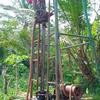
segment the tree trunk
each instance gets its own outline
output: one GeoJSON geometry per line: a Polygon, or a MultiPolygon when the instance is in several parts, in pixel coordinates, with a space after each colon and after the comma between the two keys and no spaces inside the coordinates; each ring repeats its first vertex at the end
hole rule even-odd
{"type": "Polygon", "coordinates": [[[8,90],[7,89],[8,85],[8,81],[6,71],[6,69],[3,69],[3,75],[4,83],[3,88],[4,94],[7,94],[8,90]]]}
{"type": "Polygon", "coordinates": [[[86,78],[89,82],[94,82],[95,78],[95,76],[94,76],[91,68],[87,57],[86,53],[85,53],[83,48],[80,48],[78,51],[78,55],[77,53],[78,57],[78,61],[79,67],[81,71],[86,78]]]}
{"type": "Polygon", "coordinates": [[[7,94],[7,86],[8,82],[6,74],[4,77],[4,94],[7,94]]]}

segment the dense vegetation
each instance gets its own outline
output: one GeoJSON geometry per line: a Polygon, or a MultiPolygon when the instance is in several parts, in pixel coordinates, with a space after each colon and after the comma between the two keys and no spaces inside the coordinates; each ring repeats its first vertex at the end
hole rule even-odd
{"type": "MultiPolygon", "coordinates": [[[[59,6],[59,23],[65,27],[60,27],[60,33],[64,33],[64,35],[61,35],[60,40],[61,56],[62,60],[61,62],[63,75],[64,77],[64,82],[68,84],[81,84],[83,88],[85,96],[89,96],[95,99],[95,100],[99,100],[100,96],[99,97],[100,89],[100,55],[100,12],[99,10],[97,11],[94,5],[91,1],[88,0],[87,4],[85,5],[85,9],[82,3],[83,0],[58,0],[59,6]],[[96,13],[96,14],[95,18],[92,23],[90,23],[92,15],[90,14],[94,12],[96,13]],[[88,17],[90,19],[87,19],[85,11],[87,11],[88,17]]],[[[14,98],[19,96],[19,94],[23,94],[27,91],[27,87],[29,75],[29,69],[30,47],[31,37],[32,27],[32,23],[34,19],[34,11],[33,11],[31,6],[24,0],[18,0],[19,2],[15,0],[12,1],[17,5],[13,6],[8,6],[0,4],[0,8],[1,8],[5,11],[12,11],[15,15],[16,16],[8,15],[4,14],[6,13],[0,13],[0,18],[2,15],[2,19],[0,21],[0,100],[9,100],[10,98],[14,98]]],[[[50,52],[50,56],[54,58],[50,60],[49,77],[50,82],[55,80],[54,68],[55,64],[55,58],[54,60],[55,53],[55,49],[54,44],[55,46],[54,37],[54,22],[51,23],[50,52]]],[[[34,72],[34,79],[35,81],[37,76],[36,77],[37,72],[34,72]]],[[[34,90],[36,90],[36,81],[34,83],[34,90]]],[[[35,52],[37,52],[37,46],[35,43],[35,52]]],[[[35,39],[37,39],[37,31],[35,34],[35,39]]],[[[37,30],[38,32],[38,27],[37,30]]]]}

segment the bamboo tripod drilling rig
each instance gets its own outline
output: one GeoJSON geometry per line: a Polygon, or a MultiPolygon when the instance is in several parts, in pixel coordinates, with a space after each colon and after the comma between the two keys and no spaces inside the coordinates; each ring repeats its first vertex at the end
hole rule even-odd
{"type": "Polygon", "coordinates": [[[55,49],[56,47],[55,54],[55,83],[54,81],[55,88],[55,92],[52,97],[51,99],[49,95],[48,82],[48,69],[50,62],[50,16],[54,15],[53,14],[53,12],[50,12],[50,0],[49,1],[49,9],[47,13],[46,9],[46,5],[45,0],[28,0],[30,4],[31,3],[32,3],[35,13],[35,19],[33,25],[33,29],[31,38],[31,45],[30,62],[30,70],[29,81],[27,95],[26,100],[32,100],[33,94],[33,83],[34,85],[33,76],[34,62],[37,62],[37,95],[36,95],[38,100],[66,100],[71,98],[71,94],[72,96],[76,96],[78,98],[75,100],[80,100],[80,98],[82,94],[80,87],[74,86],[72,85],[68,86],[64,84],[63,77],[61,70],[60,52],[59,43],[59,36],[58,19],[58,5],[57,0],[53,0],[54,11],[55,19],[55,49]],[[37,26],[38,24],[38,32],[37,49],[37,56],[35,59],[35,34],[37,26]],[[47,86],[46,84],[47,89],[45,92],[45,72],[44,70],[45,66],[45,62],[46,56],[45,58],[46,53],[47,52],[47,58],[48,56],[47,63],[47,71],[46,80],[47,86]],[[47,39],[47,43],[45,41],[46,35],[46,28],[48,28],[47,39]],[[47,45],[47,50],[45,49],[46,47],[46,43],[47,45]],[[39,80],[39,75],[40,77],[40,83],[39,80]],[[47,25],[48,22],[48,27],[47,25]],[[39,88],[40,86],[40,90],[39,88]]]}
{"type": "MultiPolygon", "coordinates": [[[[50,17],[51,15],[52,17],[52,13],[46,11],[46,5],[45,0],[29,0],[28,2],[33,4],[33,6],[35,13],[35,20],[33,24],[32,40],[31,41],[31,52],[30,65],[30,69],[29,84],[27,94],[27,98],[25,99],[29,100],[32,99],[32,95],[33,91],[32,89],[33,85],[33,79],[32,81],[33,77],[33,71],[32,73],[33,69],[34,66],[33,65],[34,60],[33,62],[34,58],[34,35],[36,27],[37,24],[39,28],[38,39],[38,56],[37,54],[38,58],[37,56],[38,61],[37,59],[38,65],[38,72],[37,79],[39,75],[39,67],[40,69],[41,75],[40,92],[43,92],[44,94],[44,84],[45,86],[44,81],[44,74],[45,58],[45,40],[46,28],[46,24],[48,21],[50,17]],[[40,40],[41,42],[41,48],[40,45],[40,40]],[[40,53],[41,50],[41,55],[40,53]],[[41,62],[41,66],[40,64],[41,62]]],[[[37,80],[37,86],[39,81],[40,80],[37,80]]],[[[38,91],[38,86],[37,89],[38,91]]]]}

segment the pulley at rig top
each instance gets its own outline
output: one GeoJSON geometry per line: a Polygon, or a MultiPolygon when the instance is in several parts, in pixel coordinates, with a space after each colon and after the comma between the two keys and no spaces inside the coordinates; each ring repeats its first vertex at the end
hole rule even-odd
{"type": "Polygon", "coordinates": [[[35,19],[36,23],[41,23],[39,24],[44,23],[48,22],[49,17],[53,15],[53,13],[52,12],[48,12],[46,11],[46,7],[45,0],[27,0],[28,3],[32,5],[35,12],[35,19]]]}

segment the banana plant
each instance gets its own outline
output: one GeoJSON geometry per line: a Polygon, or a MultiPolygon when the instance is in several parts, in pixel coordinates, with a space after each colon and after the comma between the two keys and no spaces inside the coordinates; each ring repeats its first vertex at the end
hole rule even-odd
{"type": "Polygon", "coordinates": [[[80,0],[76,1],[78,0],[69,0],[71,1],[67,0],[58,0],[59,2],[60,7],[61,9],[64,13],[66,17],[65,16],[65,20],[68,20],[69,21],[72,28],[70,28],[74,31],[72,32],[77,32],[77,34],[80,34],[80,29],[79,31],[81,24],[82,20],[83,22],[82,15],[82,1],[80,0]]]}

